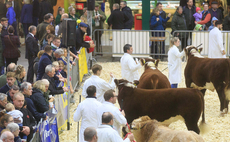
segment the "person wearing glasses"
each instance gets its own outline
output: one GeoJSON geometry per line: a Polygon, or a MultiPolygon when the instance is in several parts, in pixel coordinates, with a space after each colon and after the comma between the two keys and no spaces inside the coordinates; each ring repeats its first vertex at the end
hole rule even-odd
{"type": "Polygon", "coordinates": [[[104,97],[105,101],[97,110],[97,114],[98,124],[99,127],[102,123],[102,119],[101,115],[102,116],[104,112],[108,112],[112,113],[113,117],[114,115],[114,120],[113,127],[118,133],[119,135],[121,132],[121,127],[126,125],[127,123],[127,121],[125,117],[125,113],[124,110],[120,111],[114,104],[115,104],[118,96],[116,95],[115,91],[111,89],[112,90],[109,90],[104,93],[104,97]]]}

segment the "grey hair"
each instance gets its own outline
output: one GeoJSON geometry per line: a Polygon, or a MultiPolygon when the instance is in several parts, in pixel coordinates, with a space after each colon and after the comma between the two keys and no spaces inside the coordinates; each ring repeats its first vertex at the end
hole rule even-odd
{"type": "Polygon", "coordinates": [[[118,3],[114,3],[113,6],[114,7],[117,9],[119,9],[119,4],[118,3]]]}
{"type": "Polygon", "coordinates": [[[55,54],[62,55],[64,54],[64,51],[61,49],[57,49],[56,51],[55,49],[55,54]]]}
{"type": "Polygon", "coordinates": [[[125,5],[127,5],[127,2],[125,1],[120,2],[123,3],[125,5]]]}
{"type": "Polygon", "coordinates": [[[48,72],[52,72],[52,69],[55,67],[52,65],[47,65],[45,69],[45,70],[46,75],[48,72]]]}
{"type": "Polygon", "coordinates": [[[18,130],[19,130],[19,125],[16,123],[9,123],[6,127],[6,129],[9,129],[12,133],[18,130]]]}
{"type": "Polygon", "coordinates": [[[45,85],[49,85],[51,83],[46,79],[42,79],[42,80],[45,85]]]}
{"type": "Polygon", "coordinates": [[[0,93],[0,101],[2,101],[8,96],[6,94],[2,93],[0,93]]]}
{"type": "Polygon", "coordinates": [[[73,10],[76,9],[72,6],[71,5],[68,9],[69,13],[73,10]]]}
{"type": "Polygon", "coordinates": [[[23,92],[25,88],[27,90],[29,89],[27,88],[31,85],[32,87],[32,84],[28,82],[24,82],[21,84],[20,91],[23,92]]]}
{"type": "Polygon", "coordinates": [[[8,131],[6,131],[2,133],[1,136],[1,140],[6,140],[9,136],[10,135],[14,136],[12,132],[8,131]]]}
{"type": "Polygon", "coordinates": [[[84,140],[87,141],[91,141],[92,140],[94,135],[98,134],[97,133],[96,129],[93,127],[87,127],[84,131],[84,140]]]}
{"type": "Polygon", "coordinates": [[[7,67],[7,72],[15,72],[16,71],[16,67],[17,67],[15,63],[10,63],[7,67]]]}
{"type": "Polygon", "coordinates": [[[36,26],[33,26],[33,25],[29,27],[29,32],[32,33],[35,29],[36,31],[36,26]]]}

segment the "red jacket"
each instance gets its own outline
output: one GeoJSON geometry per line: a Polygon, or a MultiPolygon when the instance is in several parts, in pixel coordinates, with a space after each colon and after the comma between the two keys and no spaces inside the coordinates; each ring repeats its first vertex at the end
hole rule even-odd
{"type": "MultiPolygon", "coordinates": [[[[85,36],[85,40],[83,41],[91,41],[92,40],[89,36],[85,36]]],[[[94,48],[87,48],[87,52],[90,53],[94,51],[94,48]]]]}

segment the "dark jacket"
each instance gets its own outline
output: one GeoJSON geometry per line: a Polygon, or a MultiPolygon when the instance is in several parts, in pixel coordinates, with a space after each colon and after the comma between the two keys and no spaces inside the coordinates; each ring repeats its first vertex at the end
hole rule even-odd
{"type": "MultiPolygon", "coordinates": [[[[173,32],[177,30],[187,30],[186,22],[184,17],[183,12],[180,16],[177,11],[174,13],[174,15],[172,19],[171,25],[172,31],[173,32]]],[[[183,36],[186,34],[184,33],[180,33],[183,34],[179,36],[183,36]]]]}
{"type": "Polygon", "coordinates": [[[76,31],[76,49],[78,52],[81,47],[88,48],[90,48],[90,44],[84,41],[83,37],[84,37],[85,32],[83,32],[79,27],[76,31]]]}
{"type": "Polygon", "coordinates": [[[26,5],[23,5],[21,12],[21,23],[27,23],[32,24],[33,22],[33,13],[32,15],[33,9],[33,5],[29,4],[24,4],[26,5]]]}
{"type": "Polygon", "coordinates": [[[0,93],[2,93],[6,94],[10,89],[8,85],[4,85],[4,86],[0,88],[0,93]]]}
{"type": "Polygon", "coordinates": [[[126,7],[122,8],[122,11],[127,18],[128,16],[128,20],[126,22],[125,20],[124,27],[126,29],[132,29],[133,23],[134,17],[133,19],[132,11],[129,7],[125,6],[126,7]]]}
{"type": "Polygon", "coordinates": [[[151,30],[164,30],[163,23],[165,23],[171,18],[167,17],[166,19],[164,19],[160,16],[153,15],[151,19],[151,30]],[[160,18],[159,19],[157,22],[156,18],[160,18]]]}
{"type": "Polygon", "coordinates": [[[229,15],[224,18],[223,26],[223,30],[228,31],[230,30],[230,16],[229,15]]]}
{"type": "Polygon", "coordinates": [[[49,23],[42,21],[44,22],[40,23],[37,27],[37,31],[36,36],[37,37],[39,41],[41,41],[43,37],[46,33],[46,28],[49,24],[49,23]]]}
{"type": "Polygon", "coordinates": [[[21,12],[19,2],[14,0],[14,10],[16,14],[16,19],[20,19],[20,18],[21,14],[20,16],[21,12]]]}
{"type": "Polygon", "coordinates": [[[57,4],[57,0],[47,0],[48,4],[49,2],[52,7],[56,5],[57,4]]]}
{"type": "Polygon", "coordinates": [[[211,9],[209,9],[209,11],[211,15],[211,20],[214,16],[215,17],[220,21],[222,21],[224,17],[221,16],[223,15],[221,10],[219,9],[216,10],[217,13],[216,14],[217,16],[214,15],[214,11],[211,9]]]}
{"type": "Polygon", "coordinates": [[[44,53],[41,57],[38,64],[37,76],[37,80],[38,80],[42,79],[43,75],[44,75],[46,66],[52,64],[51,58],[53,58],[46,53],[44,53]]]}
{"type": "Polygon", "coordinates": [[[6,17],[6,15],[7,9],[5,4],[1,2],[0,3],[0,10],[1,8],[0,13],[0,19],[4,17],[6,17]]]}
{"type": "MultiPolygon", "coordinates": [[[[27,137],[27,140],[28,142],[32,139],[34,130],[33,128],[36,127],[36,122],[32,114],[29,110],[25,108],[21,108],[20,110],[23,114],[23,126],[28,126],[30,129],[30,133],[27,137]]],[[[20,132],[20,135],[21,139],[24,134],[20,132]]]]}
{"type": "Polygon", "coordinates": [[[54,78],[49,77],[47,74],[44,74],[42,78],[43,79],[47,79],[49,81],[50,85],[49,84],[50,95],[56,95],[63,94],[64,93],[64,89],[63,91],[62,87],[56,87],[55,81],[54,78]]]}
{"type": "Polygon", "coordinates": [[[8,103],[12,103],[13,105],[13,100],[10,95],[9,92],[9,91],[6,93],[7,97],[7,101],[8,103]]]}
{"type": "Polygon", "coordinates": [[[18,136],[14,138],[14,142],[22,142],[21,138],[18,136]]]}
{"type": "Polygon", "coordinates": [[[5,48],[3,52],[3,56],[6,58],[19,58],[20,56],[20,54],[18,48],[20,45],[20,41],[18,36],[11,34],[7,35],[5,35],[4,40],[5,48]]]}
{"type": "Polygon", "coordinates": [[[44,99],[43,92],[41,90],[34,88],[32,94],[32,96],[30,96],[31,100],[33,101],[36,108],[39,113],[43,113],[49,110],[49,103],[47,103],[45,97],[44,99]]]}
{"type": "Polygon", "coordinates": [[[44,16],[45,15],[48,13],[53,13],[53,7],[49,4],[51,3],[49,3],[45,0],[44,0],[40,2],[39,7],[39,23],[43,22],[44,16]]]}
{"type": "Polygon", "coordinates": [[[42,118],[46,118],[46,115],[43,113],[38,112],[34,104],[34,103],[31,98],[25,95],[25,99],[27,103],[27,109],[31,112],[33,116],[36,120],[38,123],[41,119],[42,118]]]}
{"type": "MultiPolygon", "coordinates": [[[[0,67],[4,66],[6,64],[4,64],[3,51],[2,39],[0,37],[0,67]]],[[[1,32],[0,35],[1,37],[1,32]]]]}
{"type": "Polygon", "coordinates": [[[114,10],[113,10],[107,21],[109,26],[113,25],[112,26],[112,29],[124,29],[125,25],[124,27],[124,22],[127,21],[128,21],[127,15],[126,17],[122,11],[119,10],[121,9],[116,9],[114,10]]]}
{"type": "Polygon", "coordinates": [[[29,33],[26,38],[26,42],[25,40],[26,46],[26,53],[25,58],[28,59],[34,57],[36,57],[38,52],[39,52],[39,48],[37,40],[34,38],[36,37],[34,37],[29,33]]]}
{"type": "Polygon", "coordinates": [[[195,26],[195,17],[194,19],[193,14],[197,13],[196,12],[196,7],[194,6],[192,6],[191,11],[192,12],[190,15],[190,10],[186,5],[183,9],[183,13],[186,21],[187,29],[188,30],[193,30],[195,26]]]}
{"type": "Polygon", "coordinates": [[[34,60],[34,63],[33,68],[35,72],[34,72],[37,77],[37,73],[39,61],[40,60],[37,56],[34,60]]]}
{"type": "Polygon", "coordinates": [[[33,17],[39,17],[39,1],[37,0],[33,0],[33,4],[32,2],[33,6],[33,17]]]}
{"type": "Polygon", "coordinates": [[[4,50],[5,46],[4,41],[4,36],[7,35],[8,35],[7,27],[4,27],[3,25],[1,33],[2,46],[4,50]]]}
{"type": "Polygon", "coordinates": [[[58,25],[60,24],[61,17],[62,16],[58,13],[55,20],[55,24],[58,25]]]}

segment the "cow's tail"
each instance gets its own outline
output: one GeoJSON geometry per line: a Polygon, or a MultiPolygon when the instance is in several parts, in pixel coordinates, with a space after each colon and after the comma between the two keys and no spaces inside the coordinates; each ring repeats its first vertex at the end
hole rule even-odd
{"type": "Polygon", "coordinates": [[[203,106],[202,110],[203,108],[202,113],[202,119],[199,125],[200,133],[201,134],[205,134],[209,132],[211,130],[209,125],[205,122],[205,103],[203,94],[199,91],[199,95],[200,94],[203,105],[203,106]]]}
{"type": "MultiPolygon", "coordinates": [[[[225,78],[227,78],[226,82],[222,82],[226,85],[224,92],[225,90],[225,96],[227,100],[230,100],[230,84],[229,86],[230,82],[230,71],[227,71],[227,77],[225,78]]],[[[228,60],[227,59],[228,63],[228,69],[230,69],[230,61],[228,60]]]]}
{"type": "Polygon", "coordinates": [[[152,85],[153,89],[157,89],[158,81],[159,83],[158,76],[156,75],[152,75],[151,80],[152,85]]]}

